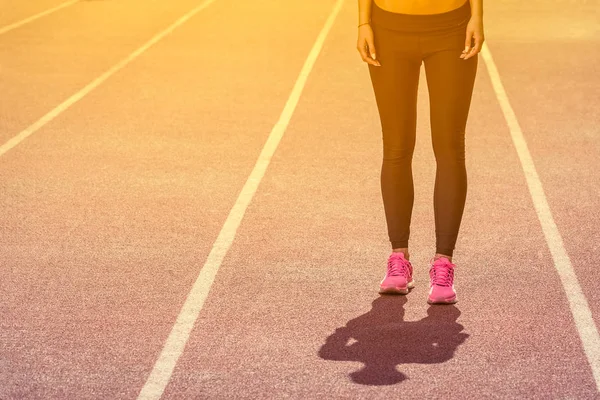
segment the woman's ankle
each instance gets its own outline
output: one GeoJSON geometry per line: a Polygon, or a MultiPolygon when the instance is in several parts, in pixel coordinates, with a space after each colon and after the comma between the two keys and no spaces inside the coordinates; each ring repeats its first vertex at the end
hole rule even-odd
{"type": "Polygon", "coordinates": [[[434,256],[434,261],[442,257],[443,257],[447,258],[451,263],[452,261],[452,256],[444,255],[445,254],[436,253],[434,256]]]}
{"type": "Polygon", "coordinates": [[[404,258],[408,260],[409,260],[410,255],[408,251],[408,249],[404,248],[396,248],[398,249],[393,249],[393,252],[402,252],[404,254],[404,258]]]}

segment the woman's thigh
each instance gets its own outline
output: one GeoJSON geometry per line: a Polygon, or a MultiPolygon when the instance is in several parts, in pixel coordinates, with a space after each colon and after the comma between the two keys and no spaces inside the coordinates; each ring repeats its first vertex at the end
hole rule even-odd
{"type": "Polygon", "coordinates": [[[428,35],[422,38],[421,43],[430,103],[430,113],[432,134],[435,148],[437,144],[446,147],[448,141],[457,142],[456,134],[464,134],[471,102],[473,89],[478,65],[478,54],[466,60],[460,57],[465,46],[466,26],[459,30],[441,35],[428,35]]]}
{"type": "Polygon", "coordinates": [[[373,24],[374,41],[377,57],[382,66],[368,65],[370,75],[381,122],[384,144],[384,157],[394,157],[402,155],[393,153],[403,152],[413,144],[416,131],[416,113],[417,97],[420,69],[422,63],[418,45],[418,35],[410,34],[379,27],[373,24]]]}

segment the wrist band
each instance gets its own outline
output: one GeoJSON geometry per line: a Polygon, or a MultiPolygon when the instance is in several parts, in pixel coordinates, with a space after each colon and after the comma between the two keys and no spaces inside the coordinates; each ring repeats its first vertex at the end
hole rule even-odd
{"type": "Polygon", "coordinates": [[[358,27],[359,27],[366,24],[370,24],[370,22],[364,22],[366,23],[359,24],[358,27]]]}

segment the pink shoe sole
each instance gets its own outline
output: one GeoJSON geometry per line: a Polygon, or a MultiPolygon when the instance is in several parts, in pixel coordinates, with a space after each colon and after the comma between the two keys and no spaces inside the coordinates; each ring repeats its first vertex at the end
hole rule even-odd
{"type": "Polygon", "coordinates": [[[380,286],[379,294],[408,294],[410,290],[414,288],[415,282],[413,278],[413,281],[409,282],[405,288],[400,287],[388,286],[380,286]]]}
{"type": "Polygon", "coordinates": [[[443,299],[433,300],[429,298],[427,299],[427,303],[430,304],[454,304],[458,302],[458,300],[456,296],[452,297],[454,298],[447,299],[443,299]]]}

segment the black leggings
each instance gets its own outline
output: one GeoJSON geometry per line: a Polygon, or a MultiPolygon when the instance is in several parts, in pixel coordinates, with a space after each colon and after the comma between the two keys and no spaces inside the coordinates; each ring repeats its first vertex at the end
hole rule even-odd
{"type": "Polygon", "coordinates": [[[436,174],[433,200],[435,219],[436,253],[452,256],[455,246],[466,200],[467,180],[465,161],[465,130],[478,62],[478,54],[466,60],[459,57],[465,48],[466,28],[470,18],[470,1],[466,0],[463,6],[445,13],[433,14],[404,14],[387,11],[372,3],[371,22],[377,59],[382,66],[368,65],[381,123],[383,144],[383,159],[381,173],[381,187],[389,238],[393,248],[407,248],[414,197],[412,170],[412,158],[416,141],[417,93],[421,63],[424,63],[430,103],[430,119],[432,143],[436,161],[436,174]]]}

